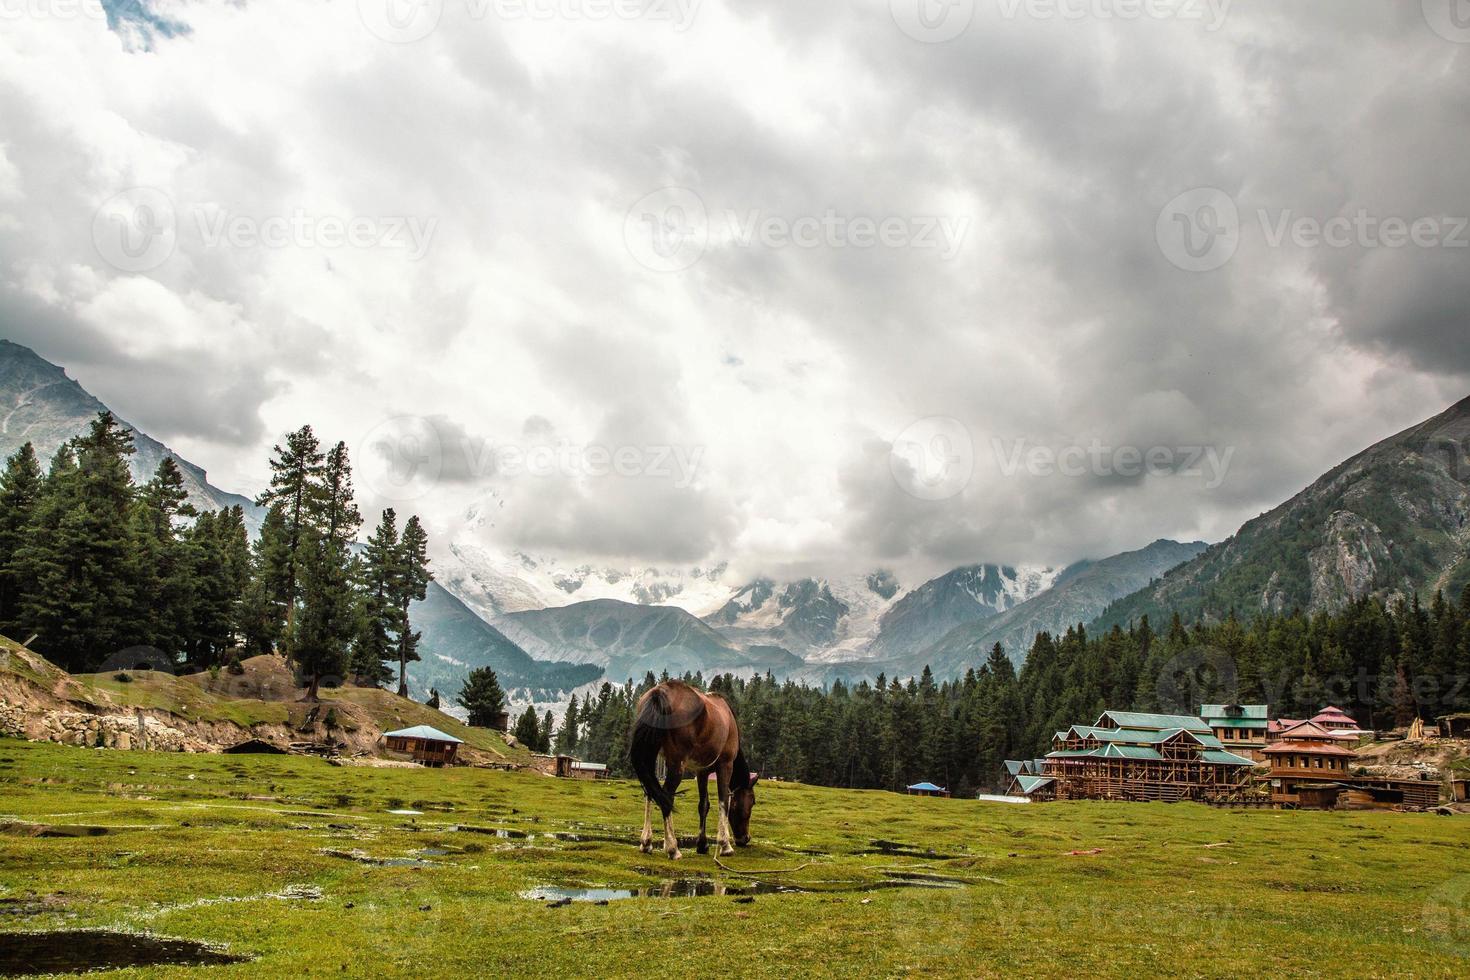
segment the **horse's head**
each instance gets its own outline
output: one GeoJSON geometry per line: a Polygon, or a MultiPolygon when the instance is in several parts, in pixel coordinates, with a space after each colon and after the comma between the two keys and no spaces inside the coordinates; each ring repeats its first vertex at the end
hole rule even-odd
{"type": "Polygon", "coordinates": [[[752,775],[745,786],[731,788],[728,805],[728,813],[731,830],[737,845],[742,847],[748,845],[751,839],[749,829],[750,818],[755,802],[754,787],[759,778],[752,775]]]}

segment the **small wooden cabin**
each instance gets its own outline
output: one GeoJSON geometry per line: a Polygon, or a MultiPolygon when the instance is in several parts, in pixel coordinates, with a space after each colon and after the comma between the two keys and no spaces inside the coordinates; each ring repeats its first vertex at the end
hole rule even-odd
{"type": "Polygon", "coordinates": [[[383,734],[388,753],[408,757],[413,761],[428,767],[440,767],[455,764],[459,745],[463,744],[462,740],[426,725],[421,725],[383,734]]]}
{"type": "Polygon", "coordinates": [[[943,787],[938,786],[930,782],[921,782],[906,787],[907,795],[942,797],[948,798],[950,795],[949,791],[943,787]]]}
{"type": "Polygon", "coordinates": [[[1444,737],[1451,738],[1470,739],[1470,712],[1443,716],[1437,719],[1440,734],[1444,737]]]}

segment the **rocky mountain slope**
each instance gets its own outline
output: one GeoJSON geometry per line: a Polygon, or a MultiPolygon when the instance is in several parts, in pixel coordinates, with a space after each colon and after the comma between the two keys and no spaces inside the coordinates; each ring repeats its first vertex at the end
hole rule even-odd
{"type": "Polygon", "coordinates": [[[1107,610],[1095,624],[1103,628],[1149,615],[1158,620],[1177,610],[1185,619],[1223,616],[1233,609],[1245,615],[1263,610],[1332,609],[1365,595],[1393,598],[1418,592],[1426,597],[1439,588],[1457,595],[1470,580],[1470,401],[1464,400],[1435,417],[1380,442],[1338,466],[1279,507],[1245,524],[1235,535],[1107,610]]]}
{"type": "MultiPolygon", "coordinates": [[[[8,457],[29,440],[44,465],[64,443],[82,433],[105,406],[57,366],[45,360],[30,349],[7,340],[0,340],[0,456],[8,457]]],[[[136,451],[129,463],[135,482],[147,482],[165,456],[173,457],[182,472],[191,503],[203,510],[218,510],[241,505],[250,526],[258,526],[260,511],[249,498],[219,490],[208,482],[205,471],[121,419],[122,424],[134,433],[136,451]]]]}
{"type": "Polygon", "coordinates": [[[1012,608],[1049,589],[1058,577],[1060,570],[1026,566],[1018,568],[981,564],[962,567],[929,581],[900,598],[879,620],[877,635],[867,649],[867,659],[903,661],[926,649],[956,627],[988,618],[1012,608]]]}
{"type": "Polygon", "coordinates": [[[999,643],[1015,663],[1022,663],[1036,635],[1043,631],[1062,633],[1070,626],[1092,621],[1113,602],[1130,594],[1201,553],[1207,546],[1204,542],[1182,543],[1161,539],[1142,549],[1068,567],[1052,588],[1008,610],[991,617],[957,627],[919,655],[918,660],[930,666],[938,676],[957,675],[985,660],[994,644],[999,643]]]}

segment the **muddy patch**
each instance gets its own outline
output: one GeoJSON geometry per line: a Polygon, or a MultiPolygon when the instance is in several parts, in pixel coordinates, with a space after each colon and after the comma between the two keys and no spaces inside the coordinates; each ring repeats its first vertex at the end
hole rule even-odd
{"type": "Polygon", "coordinates": [[[434,867],[434,862],[418,857],[394,857],[386,858],[376,857],[360,850],[353,850],[347,851],[332,849],[325,849],[320,852],[326,856],[346,860],[377,867],[402,867],[425,868],[434,867]]]}
{"type": "Polygon", "coordinates": [[[80,838],[104,836],[113,832],[113,828],[101,826],[77,825],[50,825],[13,821],[0,824],[0,834],[33,838],[80,838]]]}
{"type": "Polygon", "coordinates": [[[228,953],[215,946],[191,940],[100,930],[72,930],[68,931],[0,933],[0,975],[22,976],[64,973],[78,973],[131,967],[224,965],[246,962],[249,958],[228,953]]]}

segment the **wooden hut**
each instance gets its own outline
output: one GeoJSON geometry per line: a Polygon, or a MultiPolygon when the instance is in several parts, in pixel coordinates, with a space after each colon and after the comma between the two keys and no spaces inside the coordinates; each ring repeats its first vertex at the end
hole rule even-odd
{"type": "Polygon", "coordinates": [[[950,793],[943,787],[938,786],[930,782],[920,782],[909,786],[906,789],[907,795],[941,797],[949,797],[950,793]]]}
{"type": "Polygon", "coordinates": [[[1458,713],[1439,717],[1437,721],[1440,735],[1449,738],[1470,739],[1470,713],[1458,713]]]}
{"type": "Polygon", "coordinates": [[[463,744],[462,740],[426,725],[421,725],[386,733],[382,737],[390,754],[405,756],[422,765],[430,767],[439,767],[451,765],[455,762],[459,746],[463,744]]]}

